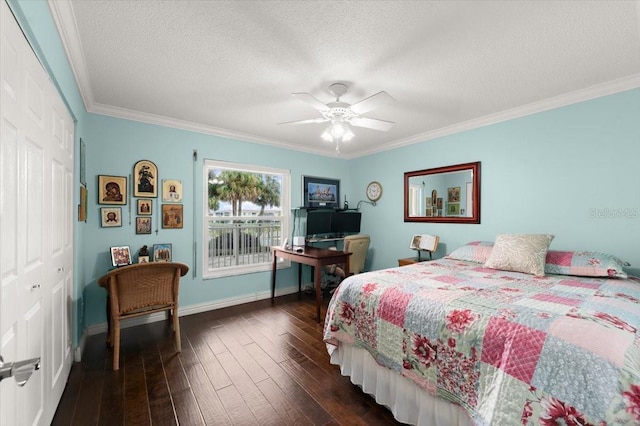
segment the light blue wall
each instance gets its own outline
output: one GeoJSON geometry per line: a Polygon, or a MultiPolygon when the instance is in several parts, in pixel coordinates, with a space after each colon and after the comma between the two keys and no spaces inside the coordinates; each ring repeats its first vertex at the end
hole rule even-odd
{"type": "Polygon", "coordinates": [[[494,240],[497,233],[552,233],[556,235],[551,247],[557,249],[598,250],[616,255],[632,263],[635,273],[640,269],[640,174],[637,167],[640,154],[640,88],[589,101],[365,157],[350,161],[351,183],[362,190],[370,180],[379,180],[384,188],[383,196],[376,207],[364,206],[363,231],[371,234],[375,254],[370,268],[377,269],[396,265],[398,258],[415,254],[408,248],[411,235],[420,233],[438,234],[441,238],[440,255],[472,240],[494,240]],[[403,223],[403,172],[481,160],[481,224],[403,223]]]}
{"type": "MultiPolygon", "coordinates": [[[[75,230],[76,249],[75,294],[77,329],[104,322],[105,293],[94,281],[109,269],[108,248],[113,245],[130,245],[134,251],[144,244],[167,242],[173,243],[175,260],[192,264],[193,209],[201,210],[199,195],[202,191],[198,172],[194,194],[192,152],[196,148],[200,157],[290,169],[292,176],[292,206],[300,205],[301,197],[301,175],[310,175],[339,179],[352,207],[365,197],[364,191],[369,181],[376,180],[383,184],[383,196],[376,206],[362,203],[362,231],[371,235],[372,243],[367,268],[376,269],[397,265],[397,259],[415,254],[408,248],[411,235],[421,233],[438,234],[441,238],[439,256],[471,240],[492,240],[501,232],[543,232],[557,235],[551,248],[606,251],[633,263],[632,271],[640,271],[640,255],[636,240],[640,234],[640,175],[635,171],[640,152],[640,89],[630,91],[353,160],[329,158],[86,113],[45,2],[10,0],[26,33],[46,63],[77,119],[76,138],[83,137],[87,146],[87,172],[89,196],[89,218],[87,223],[77,223],[75,230]],[[181,230],[159,230],[158,235],[137,236],[127,216],[123,228],[100,229],[97,199],[97,174],[129,176],[134,163],[146,158],[157,164],[161,178],[181,179],[185,189],[185,228],[181,230]],[[482,161],[481,225],[403,223],[403,172],[474,161],[482,161]],[[86,318],[82,318],[84,298],[86,318]]],[[[181,303],[183,307],[250,295],[269,290],[270,276],[267,272],[203,281],[199,277],[186,276],[181,286],[181,303]]],[[[278,289],[295,285],[294,267],[278,275],[278,289]]],[[[197,215],[195,226],[199,226],[201,216],[197,215]]]]}
{"type": "MultiPolygon", "coordinates": [[[[196,214],[195,224],[199,247],[201,243],[202,199],[202,159],[210,159],[287,169],[291,171],[291,190],[292,208],[302,204],[302,174],[340,179],[346,194],[350,192],[348,164],[345,160],[308,154],[213,136],[92,114],[88,114],[85,124],[86,134],[83,138],[87,145],[87,169],[89,198],[88,209],[89,213],[88,226],[85,236],[84,263],[89,266],[83,283],[87,286],[85,292],[87,326],[104,322],[105,291],[97,286],[96,280],[110,269],[109,246],[129,245],[134,254],[143,245],[151,246],[158,243],[172,243],[173,260],[198,266],[196,279],[190,273],[181,280],[180,301],[182,307],[219,302],[270,291],[271,273],[266,272],[207,280],[201,279],[201,249],[196,260],[193,255],[194,207],[196,214]],[[135,205],[123,206],[124,225],[118,228],[100,228],[99,209],[104,206],[97,203],[97,175],[131,176],[135,162],[143,159],[153,161],[158,168],[159,179],[177,179],[183,181],[184,229],[162,229],[158,222],[160,201],[154,199],[153,229],[159,232],[148,235],[135,235],[135,205]],[[196,165],[194,190],[193,150],[197,150],[199,159],[196,165]],[[129,206],[133,209],[129,224],[129,206]]],[[[290,268],[278,273],[277,288],[297,287],[297,268],[290,268]]]]}

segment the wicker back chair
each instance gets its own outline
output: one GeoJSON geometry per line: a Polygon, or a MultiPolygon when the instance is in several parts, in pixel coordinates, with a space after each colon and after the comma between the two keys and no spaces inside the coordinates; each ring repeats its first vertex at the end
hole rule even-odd
{"type": "Polygon", "coordinates": [[[180,334],[178,314],[178,298],[180,277],[185,275],[190,268],[186,265],[181,263],[165,262],[152,262],[125,266],[112,270],[97,281],[99,285],[106,288],[108,292],[108,304],[107,308],[108,326],[108,344],[114,347],[113,360],[113,370],[119,370],[120,336],[120,321],[126,319],[158,312],[166,311],[172,323],[177,351],[181,352],[180,334]]]}

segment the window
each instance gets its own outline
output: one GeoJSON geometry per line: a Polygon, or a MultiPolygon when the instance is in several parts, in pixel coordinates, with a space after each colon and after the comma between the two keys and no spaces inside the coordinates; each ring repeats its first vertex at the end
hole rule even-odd
{"type": "Polygon", "coordinates": [[[270,270],[272,265],[271,246],[281,245],[290,231],[290,171],[282,169],[277,169],[211,160],[205,160],[204,165],[205,211],[203,217],[203,257],[203,277],[207,278],[270,270]]]}

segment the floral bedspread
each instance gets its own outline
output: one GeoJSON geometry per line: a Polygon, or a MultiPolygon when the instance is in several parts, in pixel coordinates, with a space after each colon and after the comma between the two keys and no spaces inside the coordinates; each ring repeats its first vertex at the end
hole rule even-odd
{"type": "Polygon", "coordinates": [[[542,277],[483,268],[479,264],[446,259],[351,276],[342,282],[331,299],[325,321],[324,338],[329,345],[350,344],[367,349],[378,362],[411,380],[427,391],[462,406],[476,425],[593,425],[640,424],[640,278],[624,279],[588,278],[557,275],[542,277]]]}

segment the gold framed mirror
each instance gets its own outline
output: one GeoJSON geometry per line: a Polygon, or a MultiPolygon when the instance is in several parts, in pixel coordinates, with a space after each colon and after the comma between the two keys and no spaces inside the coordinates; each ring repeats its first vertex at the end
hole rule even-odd
{"type": "Polygon", "coordinates": [[[480,162],[468,163],[409,172],[404,173],[404,222],[464,223],[480,224],[480,162]]]}

